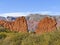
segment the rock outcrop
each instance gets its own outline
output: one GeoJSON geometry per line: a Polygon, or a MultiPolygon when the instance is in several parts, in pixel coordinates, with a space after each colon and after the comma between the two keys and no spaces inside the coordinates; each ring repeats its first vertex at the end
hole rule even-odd
{"type": "Polygon", "coordinates": [[[16,20],[12,22],[1,20],[0,21],[0,25],[4,27],[5,28],[12,30],[11,31],[15,30],[13,31],[25,32],[27,32],[28,28],[26,19],[24,18],[26,17],[21,16],[23,17],[20,17],[16,18],[16,20]]]}
{"type": "Polygon", "coordinates": [[[56,29],[56,20],[54,18],[46,17],[45,18],[41,20],[38,24],[38,26],[36,30],[34,31],[38,34],[42,34],[40,33],[48,32],[52,31],[56,29]]]}

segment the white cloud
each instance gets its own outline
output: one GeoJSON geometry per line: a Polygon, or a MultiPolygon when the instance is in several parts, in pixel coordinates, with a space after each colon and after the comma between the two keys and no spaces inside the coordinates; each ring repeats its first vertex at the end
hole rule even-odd
{"type": "Polygon", "coordinates": [[[52,15],[60,15],[60,12],[56,12],[46,11],[42,11],[40,12],[39,13],[39,14],[43,14],[52,15]]]}
{"type": "Polygon", "coordinates": [[[40,14],[49,14],[53,12],[47,11],[41,11],[40,14]]]}
{"type": "Polygon", "coordinates": [[[21,16],[25,16],[29,13],[21,13],[17,12],[15,13],[8,13],[0,14],[0,16],[4,16],[4,17],[8,16],[12,16],[16,17],[21,16]]]}
{"type": "Polygon", "coordinates": [[[37,14],[35,13],[42,14],[53,15],[60,15],[60,12],[54,12],[46,11],[43,11],[39,12],[20,12],[12,13],[8,13],[0,14],[0,16],[4,16],[4,17],[8,16],[12,16],[16,17],[21,16],[26,16],[30,14],[37,14]]]}

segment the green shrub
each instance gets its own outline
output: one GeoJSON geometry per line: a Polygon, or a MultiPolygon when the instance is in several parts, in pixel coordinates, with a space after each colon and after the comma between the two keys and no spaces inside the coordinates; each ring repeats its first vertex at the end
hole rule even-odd
{"type": "Polygon", "coordinates": [[[7,35],[3,33],[0,33],[0,39],[5,38],[7,35]]]}
{"type": "Polygon", "coordinates": [[[1,45],[21,45],[22,40],[26,38],[29,34],[27,33],[7,33],[6,32],[7,36],[3,41],[1,45]]]}
{"type": "Polygon", "coordinates": [[[3,27],[0,27],[0,32],[11,32],[11,31],[3,27]]]}
{"type": "Polygon", "coordinates": [[[9,33],[5,32],[0,32],[0,45],[60,45],[60,30],[56,30],[56,31],[45,33],[40,35],[33,33],[22,33],[16,32],[18,33],[14,32],[7,32],[9,33]]]}
{"type": "Polygon", "coordinates": [[[12,31],[6,28],[2,27],[0,27],[0,32],[12,33],[17,33],[17,31],[12,31]]]}
{"type": "Polygon", "coordinates": [[[22,44],[20,45],[60,45],[59,41],[60,43],[60,31],[57,31],[57,30],[53,32],[46,33],[39,35],[29,35],[26,39],[22,40],[22,44]]]}

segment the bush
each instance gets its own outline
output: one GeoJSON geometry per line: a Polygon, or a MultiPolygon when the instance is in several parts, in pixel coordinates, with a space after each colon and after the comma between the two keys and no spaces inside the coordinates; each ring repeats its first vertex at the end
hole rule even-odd
{"type": "Polygon", "coordinates": [[[60,43],[60,31],[57,31],[57,30],[53,32],[45,33],[40,35],[36,35],[32,34],[34,35],[29,35],[26,39],[22,40],[22,44],[20,45],[60,45],[59,41],[60,43]]]}
{"type": "Polygon", "coordinates": [[[29,34],[27,33],[7,33],[6,32],[7,36],[3,41],[1,44],[2,45],[21,45],[22,40],[26,38],[29,34]]]}
{"type": "Polygon", "coordinates": [[[3,27],[0,27],[0,32],[11,32],[11,31],[3,27]]]}
{"type": "Polygon", "coordinates": [[[6,34],[2,33],[0,33],[0,39],[1,39],[6,37],[6,34]]]}
{"type": "Polygon", "coordinates": [[[0,27],[0,32],[12,33],[17,33],[17,31],[12,31],[6,28],[2,27],[0,27]]]}
{"type": "Polygon", "coordinates": [[[32,33],[22,33],[16,32],[18,33],[12,32],[7,33],[5,32],[0,32],[0,45],[60,45],[60,30],[56,30],[56,31],[46,33],[39,35],[32,33]]]}

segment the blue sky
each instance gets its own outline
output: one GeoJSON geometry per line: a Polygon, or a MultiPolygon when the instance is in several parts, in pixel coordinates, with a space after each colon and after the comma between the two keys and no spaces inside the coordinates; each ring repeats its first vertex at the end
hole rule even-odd
{"type": "Polygon", "coordinates": [[[29,12],[33,12],[46,13],[59,14],[60,14],[60,0],[0,0],[0,14],[9,13],[9,14],[12,13],[19,13],[23,12],[24,13],[29,12]]]}

